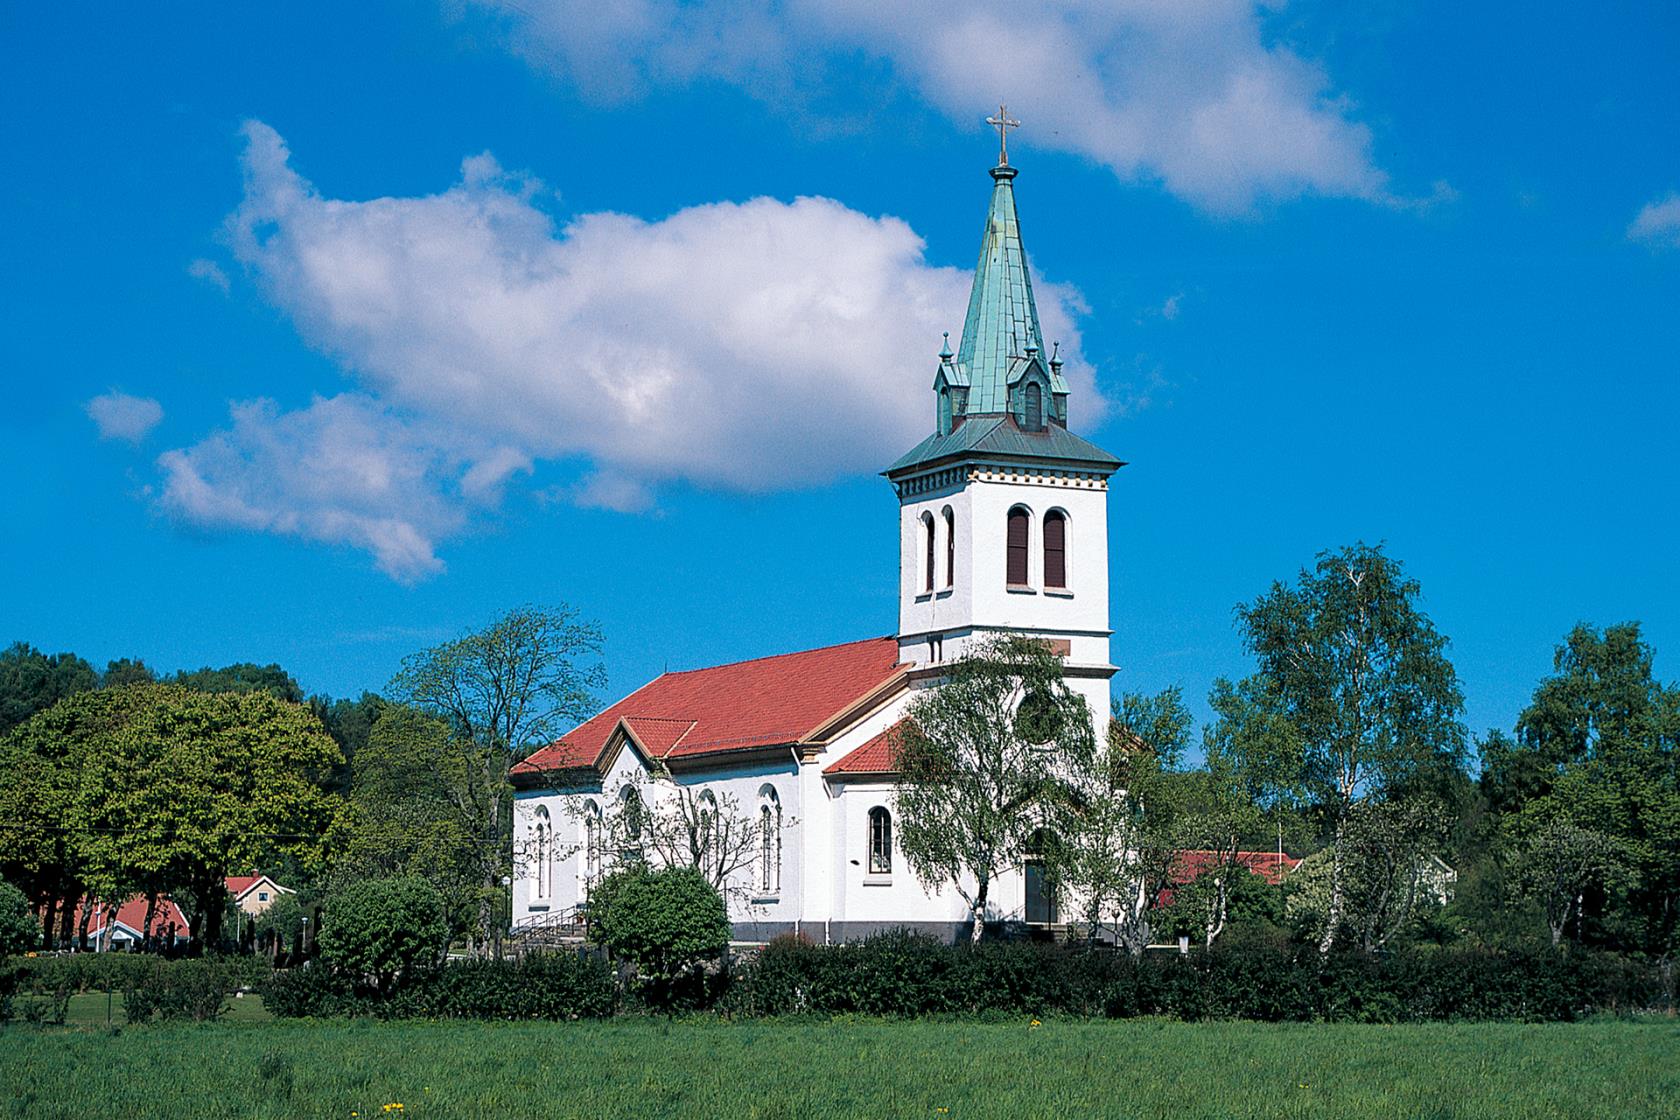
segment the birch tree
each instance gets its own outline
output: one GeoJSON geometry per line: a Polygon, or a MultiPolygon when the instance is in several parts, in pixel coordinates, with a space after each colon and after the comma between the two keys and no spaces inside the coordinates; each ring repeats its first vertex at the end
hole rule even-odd
{"type": "Polygon", "coordinates": [[[912,699],[892,744],[899,776],[895,791],[900,846],[911,869],[925,884],[949,883],[968,906],[971,942],[981,939],[993,885],[1001,873],[1023,865],[1035,836],[1053,818],[1065,790],[1065,777],[1071,768],[1089,765],[1096,748],[1092,716],[1085,702],[1064,684],[1061,663],[1044,642],[1016,634],[980,642],[949,666],[943,682],[912,699]]]}
{"type": "Polygon", "coordinates": [[[1293,584],[1280,583],[1235,613],[1246,647],[1258,659],[1259,673],[1242,691],[1266,719],[1285,721],[1289,732],[1280,737],[1293,756],[1282,760],[1287,784],[1301,791],[1322,813],[1333,829],[1329,898],[1318,950],[1327,955],[1337,942],[1345,910],[1348,825],[1357,806],[1384,791],[1405,784],[1430,767],[1462,767],[1466,736],[1459,719],[1463,701],[1443,637],[1419,607],[1420,588],[1382,548],[1360,544],[1321,554],[1313,568],[1302,570],[1293,584]]]}

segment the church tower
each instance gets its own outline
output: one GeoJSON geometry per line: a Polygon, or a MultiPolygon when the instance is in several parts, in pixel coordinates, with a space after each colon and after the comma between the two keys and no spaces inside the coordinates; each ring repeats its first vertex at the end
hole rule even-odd
{"type": "Polygon", "coordinates": [[[948,337],[934,375],[935,431],[885,471],[900,499],[901,557],[899,643],[901,663],[929,667],[960,655],[970,641],[1007,630],[1043,637],[1064,657],[1069,684],[1086,697],[1101,725],[1108,713],[1109,641],[1107,502],[1108,479],[1124,463],[1068,430],[1071,396],[1055,351],[1045,352],[1017,216],[1014,183],[1017,173],[1004,152],[990,174],[993,186],[960,344],[953,356],[948,337]]]}

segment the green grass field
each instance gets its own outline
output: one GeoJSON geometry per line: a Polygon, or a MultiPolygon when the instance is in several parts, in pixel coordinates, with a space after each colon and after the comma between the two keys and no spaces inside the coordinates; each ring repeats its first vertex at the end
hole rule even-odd
{"type": "Polygon", "coordinates": [[[1680,1025],[1671,1020],[1531,1026],[1495,1024],[1378,1027],[1155,1022],[756,1022],[621,1020],[607,1023],[527,1024],[233,1022],[202,1026],[42,1029],[14,1026],[0,1030],[0,1116],[43,1120],[105,1115],[131,1120],[194,1117],[383,1117],[391,1103],[413,1118],[628,1117],[1146,1117],[1571,1118],[1680,1116],[1680,1025]]]}

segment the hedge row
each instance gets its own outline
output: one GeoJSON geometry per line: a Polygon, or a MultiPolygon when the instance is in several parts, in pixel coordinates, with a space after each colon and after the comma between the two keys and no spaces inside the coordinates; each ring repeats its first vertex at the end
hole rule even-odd
{"type": "Polygon", "coordinates": [[[952,948],[909,934],[887,934],[859,943],[828,949],[792,941],[771,944],[753,967],[736,975],[725,1002],[728,1009],[747,1015],[860,1013],[889,1016],[1015,1014],[1125,1017],[1155,1015],[1190,1020],[1219,1019],[1380,1022],[1474,1019],[1556,1021],[1602,1012],[1640,1011],[1673,1004],[1657,968],[1613,956],[1587,953],[1498,954],[1457,952],[1420,952],[1382,957],[1340,953],[1322,963],[1313,951],[1259,946],[1180,954],[1129,955],[1032,944],[999,944],[952,948]]]}
{"type": "MultiPolygon", "coordinates": [[[[199,963],[167,960],[152,954],[117,952],[79,953],[56,956],[13,958],[18,989],[37,993],[126,991],[152,976],[157,968],[199,963]]],[[[215,969],[227,991],[262,986],[272,976],[273,970],[266,957],[240,956],[209,956],[202,961],[215,969]]]]}
{"type": "Polygon", "coordinates": [[[454,962],[401,983],[390,995],[380,996],[319,962],[278,974],[265,991],[265,1004],[273,1014],[286,1017],[375,1016],[383,1018],[548,1019],[605,1018],[617,1009],[617,987],[611,967],[594,958],[568,953],[533,955],[518,961],[475,960],[454,962]]]}
{"type": "MultiPolygon", "coordinates": [[[[893,933],[830,949],[790,940],[773,943],[755,960],[692,987],[697,997],[680,1005],[738,1016],[865,1014],[902,1017],[932,1015],[1061,1015],[1120,1018],[1149,1015],[1191,1020],[1224,1019],[1372,1022],[1467,1020],[1556,1021],[1600,1013],[1635,1012],[1674,1006],[1660,969],[1648,964],[1602,954],[1422,952],[1384,957],[1337,955],[1322,963],[1312,951],[1266,946],[1133,958],[1121,953],[1021,943],[950,947],[916,935],[893,933]]],[[[278,975],[268,991],[268,1007],[283,1016],[371,1015],[390,1018],[560,1019],[609,1016],[634,1000],[621,998],[612,969],[593,958],[556,953],[517,962],[459,961],[402,984],[385,998],[357,988],[320,964],[278,975]]],[[[641,999],[642,1006],[671,1006],[675,1001],[641,999]]]]}

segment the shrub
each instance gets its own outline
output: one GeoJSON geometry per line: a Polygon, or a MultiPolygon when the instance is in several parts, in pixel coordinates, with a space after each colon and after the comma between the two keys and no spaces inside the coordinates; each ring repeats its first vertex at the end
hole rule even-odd
{"type": "Polygon", "coordinates": [[[155,1017],[168,1021],[178,1020],[209,1021],[221,1016],[228,991],[228,971],[212,960],[152,961],[150,968],[135,985],[124,992],[124,1006],[129,1023],[144,1023],[155,1017]]]}
{"type": "Polygon", "coordinates": [[[700,872],[691,868],[675,867],[652,871],[639,866],[610,875],[591,900],[592,933],[612,954],[634,963],[642,980],[668,984],[694,971],[696,965],[720,955],[729,942],[730,926],[722,896],[700,872]]]}
{"type": "Polygon", "coordinates": [[[616,1007],[613,971],[600,961],[569,953],[534,955],[519,961],[456,961],[403,982],[387,995],[356,991],[345,977],[317,964],[278,974],[266,992],[266,1007],[279,1017],[321,1017],[369,1015],[387,1018],[538,1019],[558,1020],[609,1017],[616,1007]]]}
{"type": "Polygon", "coordinates": [[[740,1015],[865,1013],[898,1016],[941,1014],[1163,1015],[1188,1020],[1228,1019],[1383,1022],[1467,1019],[1566,1020],[1597,1012],[1659,1008],[1669,1004],[1659,968],[1597,954],[1417,952],[1381,957],[1346,952],[1321,962],[1316,953],[1272,940],[1187,954],[1152,953],[1136,959],[1114,951],[1025,943],[950,946],[899,931],[828,949],[786,940],[773,943],[735,977],[725,1008],[740,1015]]]}
{"type": "Polygon", "coordinates": [[[17,888],[0,879],[0,958],[29,951],[36,946],[41,930],[30,910],[27,897],[17,888]]]}
{"type": "Polygon", "coordinates": [[[442,894],[426,879],[416,876],[358,881],[333,894],[328,900],[319,941],[321,958],[359,983],[369,985],[381,994],[388,993],[399,980],[411,979],[438,966],[447,948],[448,931],[442,894]]]}
{"type": "MultiPolygon", "coordinates": [[[[103,991],[123,991],[137,985],[159,966],[168,967],[186,963],[140,953],[106,952],[102,953],[77,953],[58,956],[30,958],[17,961],[20,987],[35,993],[103,991]]],[[[268,961],[259,957],[230,955],[203,958],[220,972],[225,991],[261,987],[273,973],[268,961]]]]}

